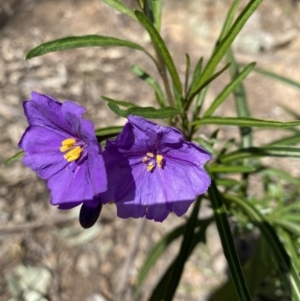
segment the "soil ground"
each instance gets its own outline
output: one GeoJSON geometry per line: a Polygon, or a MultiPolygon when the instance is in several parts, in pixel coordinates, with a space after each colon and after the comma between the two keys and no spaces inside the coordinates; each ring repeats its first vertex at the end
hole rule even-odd
{"type": "MultiPolygon", "coordinates": [[[[27,125],[21,103],[29,98],[32,90],[47,94],[62,100],[71,99],[87,108],[86,118],[93,120],[96,127],[124,124],[125,120],[110,112],[100,95],[130,101],[142,106],[155,104],[151,89],[134,76],[130,70],[132,63],[141,66],[149,73],[155,75],[155,68],[141,52],[120,48],[98,48],[80,49],[50,54],[27,61],[23,59],[27,51],[43,42],[70,35],[101,34],[132,40],[148,47],[150,39],[139,25],[97,0],[51,0],[0,0],[0,150],[0,164],[18,151],[17,145],[27,125]]],[[[99,222],[90,230],[82,230],[77,222],[78,211],[60,212],[49,205],[49,194],[44,183],[19,161],[0,169],[0,300],[8,300],[17,289],[12,283],[12,278],[21,266],[39,268],[46,272],[45,299],[53,301],[75,301],[132,300],[132,288],[140,268],[150,249],[165,233],[184,222],[184,217],[169,216],[163,224],[138,220],[123,220],[116,218],[114,206],[104,206],[99,222]],[[128,268],[128,257],[133,259],[128,268]]],[[[235,43],[234,49],[238,61],[244,64],[256,61],[259,66],[300,81],[300,44],[299,1],[268,0],[263,2],[235,43]]],[[[195,1],[164,0],[162,35],[166,40],[182,78],[185,70],[185,53],[189,53],[193,66],[200,56],[209,57],[221,28],[230,0],[223,1],[211,0],[195,1]]],[[[207,245],[199,245],[188,263],[176,296],[176,300],[206,300],[211,291],[225,279],[225,264],[216,230],[210,226],[207,235],[207,245]]],[[[245,82],[251,114],[257,118],[277,119],[283,121],[293,119],[281,107],[285,106],[300,115],[300,91],[253,73],[245,82]]],[[[139,300],[145,300],[167,266],[178,252],[179,241],[164,254],[146,281],[139,300]]],[[[230,80],[224,73],[209,89],[206,108],[230,80]]],[[[275,164],[299,177],[299,163],[294,160],[266,160],[266,164],[275,164]]],[[[274,139],[277,134],[270,131],[254,130],[254,145],[260,145],[274,139]]],[[[218,110],[215,115],[234,116],[234,105],[231,98],[218,110]]],[[[238,137],[238,130],[224,127],[220,133],[223,140],[229,137],[238,137]]],[[[208,136],[214,128],[205,126],[200,133],[208,136]]],[[[253,179],[253,195],[258,191],[260,184],[253,179]]],[[[203,207],[202,214],[209,214],[209,209],[203,207]]]]}

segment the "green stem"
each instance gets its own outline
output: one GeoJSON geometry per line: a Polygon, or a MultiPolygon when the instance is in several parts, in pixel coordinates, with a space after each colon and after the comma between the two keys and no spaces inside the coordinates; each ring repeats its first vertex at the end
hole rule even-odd
{"type": "Polygon", "coordinates": [[[212,179],[212,183],[208,191],[209,196],[212,206],[214,213],[216,223],[221,241],[225,256],[227,260],[230,271],[235,288],[238,295],[241,301],[252,301],[244,278],[239,259],[235,248],[233,239],[232,235],[227,218],[226,213],[226,208],[221,197],[214,181],[212,179]]]}

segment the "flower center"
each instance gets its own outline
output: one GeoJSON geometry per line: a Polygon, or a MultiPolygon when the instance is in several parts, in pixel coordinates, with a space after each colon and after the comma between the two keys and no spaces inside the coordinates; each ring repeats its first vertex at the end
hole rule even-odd
{"type": "Polygon", "coordinates": [[[162,155],[158,154],[155,155],[155,154],[151,152],[147,152],[147,155],[141,159],[143,163],[146,163],[147,167],[147,171],[150,172],[153,170],[156,165],[160,168],[162,168],[163,167],[164,159],[162,155]]]}
{"type": "Polygon", "coordinates": [[[60,151],[63,152],[67,152],[64,154],[64,158],[69,162],[75,161],[76,160],[80,157],[83,150],[82,147],[76,144],[76,140],[73,138],[68,138],[62,141],[62,146],[60,147],[60,151]]]}

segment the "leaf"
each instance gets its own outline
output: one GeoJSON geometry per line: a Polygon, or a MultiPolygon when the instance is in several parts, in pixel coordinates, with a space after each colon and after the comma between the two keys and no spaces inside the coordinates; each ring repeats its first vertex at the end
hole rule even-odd
{"type": "Polygon", "coordinates": [[[233,239],[229,224],[226,216],[227,212],[221,196],[214,182],[213,179],[210,188],[209,186],[208,193],[214,213],[216,223],[225,256],[227,260],[232,279],[236,290],[236,292],[239,297],[240,301],[251,301],[251,297],[250,297],[241,267],[239,259],[235,248],[233,239]]]}
{"type": "Polygon", "coordinates": [[[133,49],[139,50],[147,53],[143,47],[135,43],[129,41],[123,40],[116,38],[97,35],[87,35],[83,36],[77,36],[67,37],[59,39],[44,43],[34,48],[27,53],[25,57],[26,60],[52,52],[60,51],[64,50],[84,47],[107,46],[127,47],[133,49]]]}
{"type": "Polygon", "coordinates": [[[279,81],[282,83],[287,84],[295,88],[300,90],[300,82],[297,82],[281,75],[279,75],[271,71],[265,70],[257,67],[257,68],[254,69],[255,72],[268,77],[275,80],[279,81]]]}
{"type": "MultiPolygon", "coordinates": [[[[243,268],[243,272],[245,276],[251,296],[253,296],[255,292],[266,278],[270,275],[270,271],[275,267],[269,255],[269,251],[266,244],[265,239],[259,238],[254,254],[252,255],[250,259],[243,268]]],[[[222,300],[239,301],[238,297],[236,296],[232,279],[227,279],[229,280],[214,292],[212,297],[210,297],[210,301],[220,301],[222,300]]]]}
{"type": "Polygon", "coordinates": [[[223,186],[231,189],[232,191],[234,188],[234,186],[239,186],[244,185],[243,181],[239,181],[232,179],[223,178],[219,178],[215,180],[217,185],[219,186],[223,186]]]}
{"type": "MultiPolygon", "coordinates": [[[[165,270],[164,274],[156,286],[152,291],[152,293],[149,299],[149,301],[153,301],[164,300],[166,291],[166,287],[169,287],[169,282],[176,266],[176,265],[181,264],[179,255],[177,255],[175,259],[173,261],[169,266],[167,270],[165,270]]],[[[194,237],[192,243],[192,244],[188,251],[187,257],[191,255],[194,249],[197,245],[200,242],[204,243],[205,241],[205,235],[207,227],[209,226],[212,221],[212,218],[206,218],[208,219],[198,221],[197,223],[201,223],[199,230],[194,233],[194,237]]]]}
{"type": "Polygon", "coordinates": [[[230,8],[227,14],[225,21],[223,25],[222,31],[220,35],[219,41],[221,41],[227,34],[229,30],[232,25],[234,18],[236,12],[239,4],[240,4],[241,0],[234,0],[232,3],[230,8]]]}
{"type": "Polygon", "coordinates": [[[300,119],[300,115],[298,114],[293,110],[284,105],[280,104],[279,106],[286,112],[291,115],[294,119],[300,119]]]}
{"type": "Polygon", "coordinates": [[[232,195],[227,194],[223,197],[228,201],[233,203],[240,208],[247,214],[251,221],[253,223],[259,228],[268,245],[269,249],[272,254],[283,280],[286,288],[288,291],[292,290],[292,301],[300,301],[300,281],[299,277],[298,272],[293,263],[290,259],[278,237],[274,229],[264,218],[255,207],[248,202],[244,200],[232,195]]]}
{"type": "MultiPolygon", "coordinates": [[[[142,267],[139,272],[137,279],[137,282],[135,286],[135,296],[138,293],[144,281],[150,270],[155,264],[160,257],[163,252],[165,252],[171,243],[183,234],[186,228],[186,224],[183,225],[178,227],[174,229],[168,233],[161,239],[158,242],[150,251],[148,254],[147,258],[146,258],[142,267]]],[[[200,220],[196,222],[197,226],[197,227],[201,226],[205,220],[200,220]]]]}
{"type": "Polygon", "coordinates": [[[166,105],[166,103],[164,95],[162,90],[159,84],[148,74],[142,70],[142,69],[135,65],[134,64],[131,68],[131,69],[140,79],[144,81],[148,84],[154,89],[156,97],[158,102],[161,107],[165,107],[166,105]]]}
{"type": "Polygon", "coordinates": [[[24,153],[24,151],[20,151],[18,152],[11,157],[6,160],[5,161],[3,164],[3,166],[5,166],[15,161],[15,160],[19,160],[18,159],[23,157],[24,153]]]}
{"type": "Polygon", "coordinates": [[[186,55],[186,65],[185,78],[184,93],[187,94],[188,85],[189,81],[190,65],[191,61],[190,63],[190,57],[187,53],[186,55]]]}
{"type": "Polygon", "coordinates": [[[170,282],[168,284],[165,296],[164,301],[172,301],[179,283],[185,264],[189,256],[189,251],[193,244],[193,239],[200,207],[201,201],[201,197],[198,197],[195,204],[191,215],[186,225],[186,227],[178,256],[177,257],[177,263],[174,267],[170,278],[170,282]]]}
{"type": "Polygon", "coordinates": [[[171,107],[165,107],[160,109],[156,109],[152,107],[130,107],[129,109],[125,110],[120,109],[117,105],[114,104],[109,102],[108,105],[111,110],[119,116],[127,118],[126,117],[129,115],[142,116],[146,118],[158,119],[163,118],[167,118],[172,117],[178,114],[178,112],[175,108],[171,107]]]}
{"type": "Polygon", "coordinates": [[[149,34],[154,45],[161,57],[168,70],[171,77],[173,83],[179,95],[182,95],[182,88],[179,76],[175,66],[172,58],[163,40],[156,29],[151,22],[143,13],[139,11],[135,11],[135,14],[138,20],[141,24],[146,30],[149,34]]]}
{"type": "Polygon", "coordinates": [[[161,27],[162,9],[162,0],[151,0],[153,12],[154,22],[154,24],[158,32],[160,32],[161,27]]]}
{"type": "Polygon", "coordinates": [[[196,91],[202,86],[204,82],[206,82],[211,75],[215,69],[217,65],[224,56],[232,43],[243,27],[249,18],[261,3],[264,0],[251,0],[243,10],[238,17],[226,35],[219,44],[214,51],[206,66],[205,67],[199,80],[191,91],[191,96],[196,91]]]}
{"type": "Polygon", "coordinates": [[[300,121],[283,122],[272,120],[265,120],[252,118],[242,117],[221,117],[215,116],[217,117],[205,117],[201,119],[195,121],[190,124],[195,125],[211,124],[220,125],[233,126],[246,127],[250,127],[271,128],[290,128],[295,127],[300,125],[300,121]]]}
{"type": "Polygon", "coordinates": [[[194,70],[192,80],[189,91],[192,90],[196,83],[199,81],[201,74],[203,62],[203,57],[201,57],[197,63],[197,64],[194,70]]]}
{"type": "Polygon", "coordinates": [[[300,135],[298,132],[297,134],[286,137],[276,140],[273,141],[268,144],[269,145],[291,145],[295,144],[300,143],[300,135]]]}
{"type": "MultiPolygon", "coordinates": [[[[235,88],[233,92],[233,94],[235,102],[236,109],[238,117],[242,117],[246,118],[250,117],[250,114],[248,106],[246,93],[242,82],[240,82],[235,88]]],[[[252,145],[252,129],[248,127],[242,127],[241,129],[240,127],[241,145],[243,147],[251,147],[252,145]]],[[[232,51],[229,47],[227,54],[228,61],[231,62],[231,66],[230,71],[232,80],[239,76],[240,72],[234,56],[232,51]]],[[[249,163],[251,162],[245,162],[245,164],[249,163]]]]}
{"type": "Polygon", "coordinates": [[[214,101],[204,114],[203,117],[207,117],[211,116],[214,112],[232,92],[247,76],[253,69],[256,63],[252,63],[245,67],[245,69],[240,73],[239,73],[237,77],[223,89],[223,90],[214,101]]]}
{"type": "Polygon", "coordinates": [[[104,136],[112,134],[117,134],[121,131],[123,127],[121,126],[112,126],[110,127],[100,128],[95,131],[96,135],[99,136],[104,136]]]}
{"type": "Polygon", "coordinates": [[[95,134],[96,132],[96,136],[100,136],[101,138],[101,136],[116,135],[120,133],[123,128],[123,126],[109,126],[111,127],[107,127],[96,129],[95,134]]]}
{"type": "Polygon", "coordinates": [[[300,187],[300,179],[292,176],[288,173],[282,170],[274,168],[264,168],[266,169],[262,169],[260,172],[261,175],[267,175],[282,179],[288,182],[298,186],[300,187]]]}
{"type": "Polygon", "coordinates": [[[118,0],[100,0],[100,1],[105,3],[119,11],[126,14],[127,15],[136,20],[136,18],[133,12],[122,2],[118,0]]]}
{"type": "Polygon", "coordinates": [[[217,72],[213,75],[206,81],[192,94],[187,96],[187,98],[190,100],[186,103],[189,104],[196,94],[197,94],[204,88],[209,85],[212,81],[218,77],[225,71],[230,67],[230,63],[229,63],[225,65],[221,70],[217,72]]]}
{"type": "Polygon", "coordinates": [[[212,166],[208,166],[207,169],[210,173],[249,173],[254,172],[258,169],[253,166],[235,165],[224,165],[226,166],[218,165],[210,165],[212,166]]]}
{"type": "Polygon", "coordinates": [[[285,146],[287,147],[275,146],[270,146],[268,147],[254,147],[242,149],[223,155],[219,157],[219,161],[223,163],[227,163],[239,160],[248,158],[269,157],[293,157],[300,158],[300,148],[285,146]]]}
{"type": "Polygon", "coordinates": [[[276,226],[280,227],[289,232],[297,236],[298,238],[300,235],[300,227],[298,223],[295,223],[284,219],[284,216],[282,216],[278,218],[271,216],[273,217],[267,217],[268,221],[270,221],[270,223],[276,226]]]}
{"type": "Polygon", "coordinates": [[[131,107],[136,106],[135,104],[130,102],[124,101],[115,100],[111,98],[103,96],[101,96],[103,100],[108,101],[106,102],[114,103],[114,104],[126,107],[131,107]]]}

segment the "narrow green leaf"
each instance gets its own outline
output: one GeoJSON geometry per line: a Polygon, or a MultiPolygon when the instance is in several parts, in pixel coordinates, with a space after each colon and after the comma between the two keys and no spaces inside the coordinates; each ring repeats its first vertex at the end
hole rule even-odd
{"type": "Polygon", "coordinates": [[[96,129],[95,134],[96,132],[96,136],[101,136],[116,135],[120,133],[123,128],[123,126],[109,126],[111,127],[99,128],[101,129],[96,129]]]}
{"type": "Polygon", "coordinates": [[[127,15],[136,20],[136,18],[132,10],[129,8],[122,2],[118,0],[100,0],[100,1],[105,3],[119,11],[127,15]]]}
{"type": "Polygon", "coordinates": [[[286,137],[276,140],[273,141],[268,144],[269,145],[292,145],[300,143],[300,136],[298,132],[297,134],[286,137]]]}
{"type": "Polygon", "coordinates": [[[221,70],[217,72],[213,75],[200,86],[192,95],[188,95],[187,98],[190,99],[187,103],[188,105],[197,93],[198,94],[203,88],[204,88],[209,85],[212,81],[218,77],[225,71],[230,67],[230,63],[229,63],[225,65],[221,70]]]}
{"type": "Polygon", "coordinates": [[[128,114],[127,110],[123,110],[121,109],[115,104],[111,102],[108,102],[108,107],[117,115],[125,118],[129,115],[128,114]]]}
{"type": "MultiPolygon", "coordinates": [[[[251,115],[249,111],[247,100],[247,97],[244,86],[242,82],[241,82],[234,88],[233,93],[235,104],[236,109],[238,117],[247,118],[249,118],[251,115]]],[[[252,145],[252,128],[250,127],[242,127],[238,130],[240,130],[241,142],[241,147],[251,147],[252,145]]],[[[230,72],[232,80],[239,76],[240,73],[239,68],[232,51],[230,47],[227,52],[227,58],[230,63],[231,61],[231,65],[230,72]]],[[[245,162],[245,164],[251,163],[249,162],[245,162]]]]}
{"type": "MultiPolygon", "coordinates": [[[[269,255],[269,251],[266,244],[265,240],[259,237],[254,253],[246,264],[242,269],[246,279],[251,296],[253,296],[256,291],[267,277],[270,275],[270,271],[275,267],[273,262],[269,255]]],[[[239,301],[239,298],[236,296],[233,283],[231,279],[227,279],[229,280],[213,293],[209,300],[212,301],[239,301]]]]}
{"type": "Polygon", "coordinates": [[[115,100],[111,98],[105,96],[101,96],[102,99],[110,103],[111,103],[125,107],[135,107],[136,105],[136,104],[129,102],[125,101],[115,100]]]}
{"type": "Polygon", "coordinates": [[[154,20],[154,24],[158,32],[160,32],[161,27],[162,9],[162,0],[151,0],[152,4],[153,14],[154,20]]]}
{"type": "Polygon", "coordinates": [[[201,87],[203,83],[207,81],[210,76],[215,69],[217,65],[224,56],[229,48],[233,41],[239,33],[249,18],[254,12],[263,0],[250,0],[246,7],[245,7],[229,30],[226,36],[222,40],[216,48],[213,53],[213,54],[209,60],[202,73],[202,75],[197,83],[191,91],[191,95],[201,87]]]}
{"type": "Polygon", "coordinates": [[[223,186],[231,189],[232,191],[234,187],[235,186],[239,186],[244,185],[243,181],[239,181],[232,179],[223,178],[219,178],[215,180],[215,181],[218,186],[223,186]]]}
{"type": "Polygon", "coordinates": [[[214,181],[212,180],[211,186],[209,188],[208,192],[214,213],[216,223],[225,256],[227,260],[231,275],[236,291],[236,292],[240,299],[240,301],[252,301],[248,291],[238,256],[235,248],[233,239],[229,224],[226,216],[227,212],[221,196],[216,186],[214,181]]]}
{"type": "Polygon", "coordinates": [[[289,291],[292,290],[292,301],[300,301],[300,281],[299,277],[298,272],[293,263],[290,259],[278,237],[274,229],[255,208],[248,202],[235,196],[229,195],[225,195],[224,198],[228,201],[235,204],[243,210],[248,216],[255,225],[260,229],[262,234],[266,240],[268,244],[269,249],[273,256],[276,263],[278,269],[282,277],[287,290],[289,291]]]}
{"type": "Polygon", "coordinates": [[[284,147],[278,146],[269,146],[267,147],[254,147],[242,149],[226,154],[220,156],[219,159],[220,162],[225,163],[233,162],[239,160],[248,158],[271,157],[291,157],[300,158],[300,148],[292,147],[288,146],[284,147]]]}
{"type": "Polygon", "coordinates": [[[204,148],[209,152],[214,155],[217,155],[218,153],[218,151],[214,149],[213,145],[216,141],[217,140],[212,138],[210,141],[207,141],[207,140],[200,137],[196,137],[198,138],[194,138],[193,141],[194,142],[198,144],[204,148]]]}
{"type": "Polygon", "coordinates": [[[281,82],[285,84],[287,84],[295,88],[300,89],[300,82],[297,82],[281,75],[276,74],[276,73],[259,68],[255,68],[254,70],[255,72],[273,79],[281,82]]]}
{"type": "Polygon", "coordinates": [[[201,201],[201,197],[198,197],[193,209],[192,213],[187,223],[179,253],[177,263],[174,267],[173,271],[164,300],[165,301],[172,301],[179,283],[184,267],[185,263],[189,256],[189,251],[193,244],[193,239],[200,207],[201,201]]]}
{"type": "MultiPolygon", "coordinates": [[[[186,229],[186,224],[183,225],[178,227],[174,229],[170,232],[168,233],[161,239],[159,241],[150,251],[142,267],[139,272],[137,279],[137,282],[135,286],[135,295],[137,295],[142,285],[150,270],[155,264],[158,260],[159,259],[163,252],[165,252],[172,242],[182,235],[183,235],[186,229]]],[[[198,220],[195,227],[199,227],[203,226],[203,223],[206,223],[208,219],[204,220],[198,220]]]]}
{"type": "Polygon", "coordinates": [[[292,176],[288,173],[280,169],[272,168],[265,168],[258,172],[262,175],[267,175],[282,179],[288,182],[298,186],[300,187],[300,179],[292,176]]]}
{"type": "Polygon", "coordinates": [[[131,107],[126,110],[121,109],[116,105],[110,102],[109,101],[108,106],[114,113],[115,113],[119,116],[127,118],[126,117],[129,115],[142,116],[146,118],[158,119],[163,118],[167,118],[172,117],[178,114],[178,112],[175,108],[171,107],[165,107],[160,109],[156,109],[152,107],[131,107]]]}
{"type": "Polygon", "coordinates": [[[284,219],[284,217],[277,218],[273,216],[269,216],[271,217],[267,217],[267,219],[270,223],[280,227],[293,234],[297,236],[298,238],[300,235],[300,228],[299,224],[289,221],[284,219]]]}
{"type": "Polygon", "coordinates": [[[188,94],[189,94],[190,91],[193,90],[194,87],[199,80],[201,75],[202,68],[203,62],[203,57],[201,57],[197,63],[196,67],[195,68],[193,73],[192,82],[191,82],[188,94]]]}
{"type": "Polygon", "coordinates": [[[280,234],[281,237],[283,237],[283,242],[285,246],[286,250],[293,260],[298,271],[300,270],[300,259],[297,250],[297,244],[296,246],[295,241],[292,240],[290,233],[289,233],[285,231],[281,231],[280,234]]]}
{"type": "Polygon", "coordinates": [[[116,38],[97,35],[87,35],[83,36],[77,36],[67,37],[59,39],[44,43],[34,48],[27,53],[25,57],[26,60],[52,52],[60,51],[69,49],[85,47],[106,46],[128,47],[129,48],[139,50],[147,53],[143,47],[135,43],[129,41],[123,40],[116,38]]]}
{"type": "Polygon", "coordinates": [[[244,70],[240,73],[238,75],[232,82],[227,85],[214,101],[204,114],[203,117],[207,117],[211,116],[214,112],[232,92],[247,76],[253,69],[255,65],[255,63],[250,63],[252,64],[247,65],[244,70]]]}
{"type": "Polygon", "coordinates": [[[189,80],[190,66],[191,61],[190,63],[190,57],[187,53],[186,56],[186,64],[185,79],[184,92],[186,96],[187,92],[189,80]]]}
{"type": "Polygon", "coordinates": [[[294,119],[300,119],[300,115],[298,114],[293,110],[284,105],[280,104],[279,106],[286,112],[292,116],[293,116],[294,119]]]}
{"type": "Polygon", "coordinates": [[[162,90],[159,84],[148,74],[136,65],[132,65],[134,66],[131,66],[131,69],[135,75],[137,75],[140,79],[144,81],[148,84],[154,89],[156,97],[158,102],[161,107],[165,107],[166,106],[166,102],[163,91],[162,90]]]}
{"type": "Polygon", "coordinates": [[[195,125],[211,124],[220,125],[233,126],[246,127],[250,127],[271,128],[290,128],[295,127],[300,125],[300,120],[298,121],[285,122],[281,122],[273,120],[265,120],[252,118],[242,117],[221,117],[215,116],[217,117],[205,117],[201,119],[195,121],[190,124],[195,125]]]}
{"type": "Polygon", "coordinates": [[[136,295],[139,291],[144,281],[150,270],[154,265],[160,257],[163,252],[167,249],[172,242],[183,234],[185,230],[186,226],[187,225],[183,225],[176,228],[170,232],[168,233],[161,239],[159,241],[151,250],[148,255],[142,267],[139,272],[137,279],[137,282],[135,286],[135,293],[136,295]]]}
{"type": "Polygon", "coordinates": [[[5,166],[15,161],[15,160],[19,160],[18,159],[23,157],[24,155],[24,151],[20,151],[18,152],[11,157],[6,160],[5,161],[3,164],[3,166],[5,166]]]}
{"type": "Polygon", "coordinates": [[[234,0],[228,12],[224,23],[223,26],[220,36],[219,41],[221,41],[227,34],[229,30],[232,25],[234,18],[236,12],[241,0],[234,0]]]}
{"type": "MultiPolygon", "coordinates": [[[[180,258],[178,254],[176,257],[165,272],[156,286],[153,290],[151,295],[149,299],[149,301],[153,301],[164,300],[166,292],[166,288],[169,287],[170,280],[173,274],[175,267],[179,264],[182,264],[182,262],[180,263],[180,258]]],[[[209,226],[213,219],[212,218],[208,218],[204,220],[202,220],[197,222],[197,225],[200,221],[200,227],[198,231],[197,229],[193,239],[192,244],[189,249],[188,252],[186,260],[187,260],[189,256],[190,256],[197,245],[197,244],[201,242],[204,243],[205,241],[205,235],[207,227],[209,226]]]]}
{"type": "Polygon", "coordinates": [[[167,68],[172,79],[174,85],[179,95],[182,95],[182,88],[179,76],[178,74],[172,58],[164,42],[156,28],[155,28],[151,22],[143,13],[139,11],[135,11],[135,14],[138,20],[141,24],[146,30],[148,32],[155,47],[159,53],[163,61],[167,68]]]}
{"type": "Polygon", "coordinates": [[[249,173],[254,172],[258,169],[253,166],[234,165],[224,165],[226,166],[220,165],[210,165],[212,166],[208,166],[207,169],[210,173],[249,173]]]}

